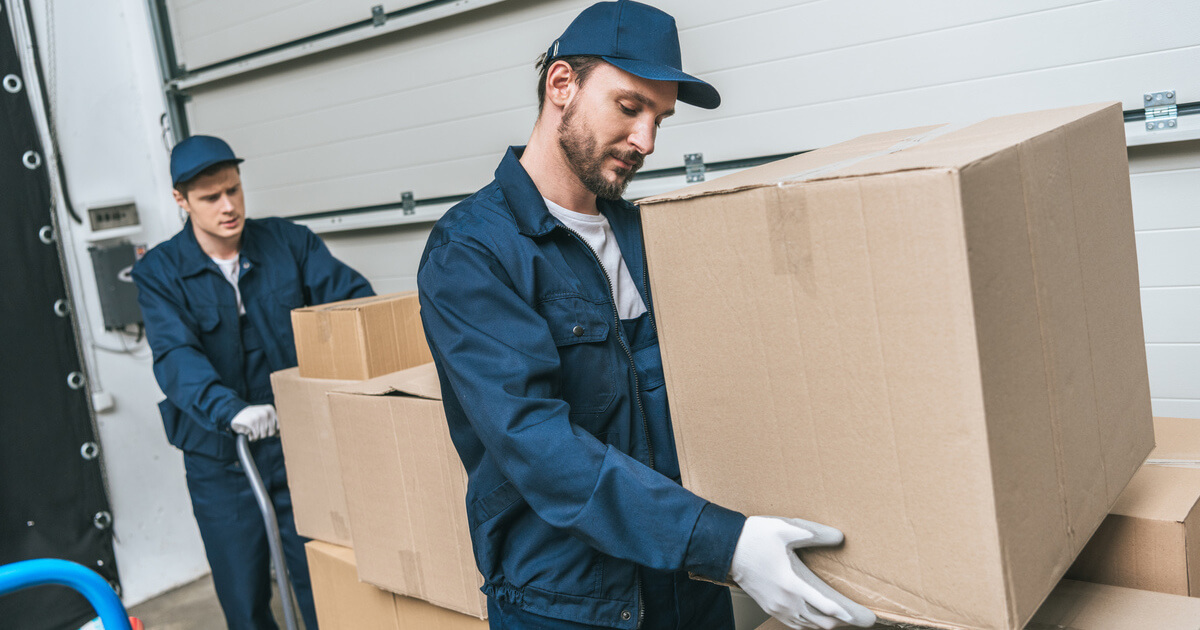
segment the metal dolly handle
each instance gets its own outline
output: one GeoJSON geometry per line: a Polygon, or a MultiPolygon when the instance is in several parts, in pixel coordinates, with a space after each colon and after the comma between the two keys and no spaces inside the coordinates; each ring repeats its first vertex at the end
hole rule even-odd
{"type": "Polygon", "coordinates": [[[275,570],[275,575],[285,619],[286,630],[298,630],[294,600],[283,551],[281,537],[275,512],[269,495],[250,451],[248,436],[239,433],[236,437],[237,453],[245,473],[250,483],[260,510],[268,536],[269,550],[275,570]]]}
{"type": "Polygon", "coordinates": [[[77,563],[59,559],[33,559],[0,566],[0,596],[30,587],[51,584],[70,587],[81,593],[96,610],[105,630],[133,630],[125,607],[107,582],[93,571],[77,563]]]}

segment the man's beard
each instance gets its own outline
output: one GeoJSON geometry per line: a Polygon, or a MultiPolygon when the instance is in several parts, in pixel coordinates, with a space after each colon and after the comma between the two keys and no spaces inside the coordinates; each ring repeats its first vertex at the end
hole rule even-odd
{"type": "Polygon", "coordinates": [[[620,199],[634,175],[644,162],[644,156],[636,151],[621,153],[599,149],[597,141],[584,121],[574,121],[575,109],[572,102],[565,111],[558,129],[560,146],[566,156],[569,166],[587,189],[600,198],[610,200],[620,199]],[[604,162],[609,157],[614,157],[632,165],[629,169],[619,168],[613,169],[618,178],[613,182],[604,177],[604,162]]]}

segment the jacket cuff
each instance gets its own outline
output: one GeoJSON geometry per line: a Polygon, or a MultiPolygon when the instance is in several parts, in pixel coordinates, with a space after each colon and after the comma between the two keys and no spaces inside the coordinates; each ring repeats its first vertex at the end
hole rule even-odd
{"type": "Polygon", "coordinates": [[[226,432],[230,431],[230,427],[232,419],[249,405],[245,401],[235,398],[222,406],[221,412],[217,419],[217,428],[219,431],[226,432]]]}
{"type": "Polygon", "coordinates": [[[715,582],[723,582],[727,579],[736,545],[746,520],[743,514],[725,508],[713,503],[708,503],[702,510],[695,524],[685,557],[685,568],[691,572],[715,582]]]}

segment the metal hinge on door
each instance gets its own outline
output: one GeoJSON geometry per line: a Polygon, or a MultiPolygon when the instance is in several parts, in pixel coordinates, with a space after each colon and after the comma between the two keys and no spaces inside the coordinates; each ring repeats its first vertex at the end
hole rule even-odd
{"type": "Polygon", "coordinates": [[[1177,115],[1176,94],[1174,90],[1149,93],[1144,94],[1146,130],[1151,131],[1177,128],[1177,115]]]}

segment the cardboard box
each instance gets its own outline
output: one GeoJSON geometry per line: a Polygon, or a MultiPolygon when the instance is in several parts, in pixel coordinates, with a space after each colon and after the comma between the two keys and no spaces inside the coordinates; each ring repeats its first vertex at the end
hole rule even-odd
{"type": "Polygon", "coordinates": [[[297,532],[303,536],[344,546],[352,546],[352,539],[332,421],[325,392],[353,381],[302,378],[297,367],[272,373],[271,377],[297,532]]]}
{"type": "MultiPolygon", "coordinates": [[[[1130,630],[1135,629],[1172,630],[1200,630],[1200,599],[1069,580],[1063,580],[1053,591],[1029,623],[1026,630],[1130,630]]],[[[786,630],[786,626],[774,619],[760,626],[758,630],[786,630]]],[[[881,630],[895,628],[880,624],[875,627],[881,630]]]]}
{"type": "Polygon", "coordinates": [[[1155,417],[1153,421],[1156,440],[1156,446],[1147,459],[1147,464],[1171,466],[1200,467],[1200,420],[1184,418],[1155,417]]]}
{"type": "Polygon", "coordinates": [[[331,391],[328,396],[332,413],[360,579],[382,588],[481,618],[486,616],[486,599],[480,591],[483,581],[475,565],[465,505],[468,478],[450,438],[440,396],[440,388],[435,368],[432,363],[331,391]]]}
{"type": "Polygon", "coordinates": [[[426,342],[419,314],[419,303],[415,291],[363,298],[295,309],[291,312],[300,375],[306,378],[336,379],[360,381],[430,362],[432,358],[426,342]]]}
{"type": "Polygon", "coordinates": [[[1191,596],[1200,596],[1200,483],[1200,420],[1156,417],[1153,421],[1157,446],[1120,496],[1116,504],[1066,575],[1072,579],[1191,596]]]}
{"type": "Polygon", "coordinates": [[[1200,469],[1149,465],[1141,468],[1134,476],[1105,520],[1079,556],[1067,575],[1073,579],[1180,595],[1200,596],[1200,469]]]}
{"type": "Polygon", "coordinates": [[[834,586],[888,619],[949,628],[1021,629],[1066,571],[1153,445],[1122,107],[1109,103],[1003,117],[967,126],[947,126],[874,134],[640,202],[673,424],[684,483],[699,495],[745,513],[801,517],[841,528],[847,536],[842,549],[807,553],[805,560],[834,586]]]}
{"type": "Polygon", "coordinates": [[[487,630],[488,625],[486,621],[437,607],[416,599],[395,595],[359,581],[356,568],[354,550],[317,541],[306,544],[306,549],[318,622],[322,630],[487,630]]]}

